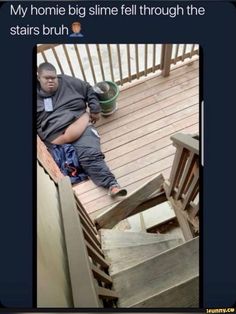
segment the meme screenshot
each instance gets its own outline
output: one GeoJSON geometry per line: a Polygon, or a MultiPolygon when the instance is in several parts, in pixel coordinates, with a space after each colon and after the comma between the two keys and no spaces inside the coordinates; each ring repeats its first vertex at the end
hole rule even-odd
{"type": "Polygon", "coordinates": [[[235,152],[236,116],[235,78],[236,68],[236,1],[141,1],[137,0],[91,1],[26,1],[11,1],[0,1],[1,122],[2,146],[1,155],[0,276],[0,314],[49,313],[84,313],[107,312],[172,314],[185,313],[236,313],[236,215],[235,208],[236,156],[235,152]]]}

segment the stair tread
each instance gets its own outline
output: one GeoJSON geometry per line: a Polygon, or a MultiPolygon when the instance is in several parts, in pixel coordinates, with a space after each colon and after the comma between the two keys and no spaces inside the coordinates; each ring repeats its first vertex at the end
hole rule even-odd
{"type": "Polygon", "coordinates": [[[199,276],[195,276],[191,278],[177,284],[157,294],[155,294],[146,299],[142,300],[137,303],[131,305],[128,307],[143,308],[162,307],[166,307],[170,308],[173,307],[188,308],[199,307],[199,276]]]}
{"type": "Polygon", "coordinates": [[[179,283],[188,280],[193,277],[198,275],[199,271],[198,242],[198,237],[192,240],[148,259],[134,266],[124,270],[112,276],[114,288],[119,294],[119,302],[121,307],[127,307],[140,301],[140,300],[144,300],[155,294],[158,294],[179,283]]]}
{"type": "Polygon", "coordinates": [[[139,245],[120,248],[115,248],[104,250],[105,256],[108,261],[111,265],[109,269],[110,275],[113,275],[125,269],[129,268],[138,264],[139,263],[144,261],[149,258],[161,253],[182,243],[182,239],[170,239],[172,240],[167,240],[155,243],[143,244],[139,245]]]}
{"type": "Polygon", "coordinates": [[[176,235],[162,234],[155,234],[140,232],[125,232],[114,230],[112,230],[102,229],[100,233],[101,239],[102,249],[104,250],[114,248],[132,246],[140,245],[148,243],[153,243],[161,241],[171,240],[176,239],[176,235]]]}
{"type": "Polygon", "coordinates": [[[166,235],[167,234],[153,233],[143,232],[128,230],[124,230],[108,229],[100,229],[99,231],[101,234],[101,236],[106,236],[108,235],[112,237],[117,237],[117,236],[121,237],[132,236],[137,236],[152,237],[156,237],[164,235],[166,235]]]}

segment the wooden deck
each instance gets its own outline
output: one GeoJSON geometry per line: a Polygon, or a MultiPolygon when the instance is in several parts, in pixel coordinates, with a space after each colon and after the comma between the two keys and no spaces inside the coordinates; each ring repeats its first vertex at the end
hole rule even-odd
{"type": "MultiPolygon", "coordinates": [[[[191,134],[199,132],[199,66],[198,59],[189,65],[184,65],[173,70],[167,78],[160,76],[153,77],[121,91],[118,101],[118,110],[111,116],[104,118],[96,125],[101,137],[102,149],[105,154],[107,163],[117,178],[121,186],[127,188],[129,194],[130,193],[161,172],[168,179],[175,151],[169,136],[179,132],[191,134]]],[[[73,187],[82,203],[89,214],[94,218],[112,205],[117,201],[110,198],[105,189],[97,187],[89,180],[73,187]]]]}

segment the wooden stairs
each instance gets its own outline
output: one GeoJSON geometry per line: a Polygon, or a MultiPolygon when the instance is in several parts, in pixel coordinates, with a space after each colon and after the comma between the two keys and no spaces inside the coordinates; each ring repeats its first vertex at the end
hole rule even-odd
{"type": "MultiPolygon", "coordinates": [[[[199,142],[197,138],[177,133],[172,139],[176,148],[176,153],[169,180],[165,180],[161,174],[144,184],[117,204],[104,212],[93,221],[84,208],[78,197],[71,187],[70,179],[66,177],[58,182],[58,193],[57,197],[59,201],[62,232],[60,238],[64,240],[63,248],[67,267],[66,274],[71,291],[72,307],[98,308],[96,307],[146,308],[199,308],[199,195],[199,142]],[[123,231],[113,229],[120,221],[168,200],[172,206],[185,240],[179,238],[175,235],[154,233],[123,231]]],[[[47,307],[47,303],[43,300],[40,306],[47,307]]]]}
{"type": "Polygon", "coordinates": [[[125,199],[101,215],[97,217],[95,221],[99,230],[100,227],[101,246],[106,259],[110,263],[109,272],[113,282],[112,286],[118,296],[117,307],[139,307],[155,308],[162,307],[185,307],[190,308],[199,307],[199,221],[198,217],[199,205],[199,141],[197,137],[177,133],[172,139],[176,148],[176,153],[169,181],[165,181],[161,174],[132,193],[125,199]],[[142,232],[119,231],[106,228],[111,228],[120,221],[147,208],[160,204],[167,199],[173,208],[184,236],[185,242],[180,239],[168,234],[153,234],[142,232]]]}
{"type": "Polygon", "coordinates": [[[163,235],[151,234],[143,232],[124,232],[113,230],[102,229],[100,233],[102,246],[106,259],[111,265],[109,271],[113,281],[113,288],[119,296],[117,307],[151,307],[155,308],[160,307],[198,307],[198,296],[199,258],[198,237],[184,243],[181,239],[177,239],[167,234],[163,235]]]}
{"type": "Polygon", "coordinates": [[[106,258],[111,265],[109,269],[110,274],[114,275],[119,272],[134,265],[163,252],[182,243],[183,241],[172,236],[162,234],[158,235],[149,233],[139,232],[125,232],[113,230],[105,229],[101,229],[101,238],[102,248],[105,254],[106,258]]]}

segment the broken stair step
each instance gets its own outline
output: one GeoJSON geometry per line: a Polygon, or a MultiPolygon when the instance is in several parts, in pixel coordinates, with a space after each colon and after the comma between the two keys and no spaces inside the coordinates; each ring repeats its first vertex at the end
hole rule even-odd
{"type": "Polygon", "coordinates": [[[135,304],[130,305],[129,307],[134,308],[161,308],[165,307],[170,308],[176,307],[183,308],[199,308],[199,277],[195,276],[176,285],[168,289],[139,302],[135,304]]]}
{"type": "Polygon", "coordinates": [[[109,272],[111,276],[117,273],[133,266],[139,263],[144,261],[149,258],[157,255],[163,252],[179,245],[184,242],[182,239],[170,239],[172,240],[167,240],[149,244],[144,244],[133,246],[118,248],[108,249],[104,250],[105,256],[111,266],[110,265],[109,272]]]}
{"type": "Polygon", "coordinates": [[[198,238],[194,238],[194,239],[149,259],[144,262],[142,262],[135,266],[120,272],[112,276],[114,289],[119,295],[119,307],[128,307],[141,301],[149,298],[154,295],[156,295],[182,282],[199,275],[199,243],[198,238]]]}
{"type": "Polygon", "coordinates": [[[176,239],[176,236],[172,235],[164,234],[154,234],[142,232],[125,232],[113,230],[102,229],[100,232],[102,248],[103,250],[108,249],[121,247],[134,246],[148,243],[152,243],[169,240],[176,239]]]}

